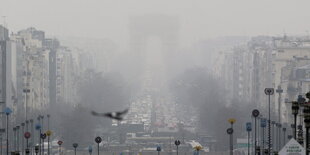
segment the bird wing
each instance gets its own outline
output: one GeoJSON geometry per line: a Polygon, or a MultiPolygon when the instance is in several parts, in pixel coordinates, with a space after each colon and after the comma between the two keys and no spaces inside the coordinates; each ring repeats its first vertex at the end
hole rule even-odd
{"type": "Polygon", "coordinates": [[[117,116],[123,115],[127,113],[128,113],[129,109],[128,108],[123,111],[115,113],[117,114],[117,116]]]}
{"type": "Polygon", "coordinates": [[[104,113],[98,113],[94,111],[91,111],[91,114],[95,116],[102,116],[102,117],[107,115],[104,113]]]}

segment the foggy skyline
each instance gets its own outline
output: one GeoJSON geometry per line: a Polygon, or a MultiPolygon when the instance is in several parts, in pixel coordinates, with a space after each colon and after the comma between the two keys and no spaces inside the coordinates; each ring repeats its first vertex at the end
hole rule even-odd
{"type": "MultiPolygon", "coordinates": [[[[5,20],[8,28],[14,32],[32,26],[38,29],[46,31],[48,36],[70,36],[81,37],[104,38],[109,38],[121,45],[128,44],[128,28],[129,18],[135,16],[140,16],[146,14],[160,14],[178,17],[180,22],[180,46],[185,46],[201,39],[225,36],[283,35],[285,33],[289,35],[306,35],[310,27],[310,12],[307,8],[310,2],[305,0],[297,1],[279,0],[269,1],[265,0],[261,1],[253,1],[243,0],[227,1],[223,0],[217,1],[209,1],[197,0],[193,1],[179,0],[159,0],[155,1],[147,0],[132,0],[128,1],[114,0],[99,1],[95,0],[86,1],[82,0],[70,0],[66,1],[56,0],[30,0],[26,1],[10,0],[2,0],[2,4],[0,7],[0,16],[6,16],[5,20]]],[[[1,19],[1,24],[3,23],[3,19],[1,19]]]]}

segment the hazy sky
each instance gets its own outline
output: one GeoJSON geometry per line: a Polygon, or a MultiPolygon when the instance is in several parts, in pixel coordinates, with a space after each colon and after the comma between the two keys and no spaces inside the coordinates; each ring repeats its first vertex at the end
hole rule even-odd
{"type": "Polygon", "coordinates": [[[48,35],[61,36],[74,36],[104,38],[110,38],[115,41],[126,42],[128,33],[127,27],[128,17],[149,13],[153,14],[160,13],[179,17],[181,25],[180,33],[182,43],[190,43],[201,38],[209,38],[218,36],[235,35],[256,35],[260,34],[275,35],[279,35],[285,32],[288,34],[306,34],[306,31],[310,29],[310,0],[0,0],[0,16],[6,16],[7,25],[11,30],[16,31],[31,26],[46,31],[48,35]]]}

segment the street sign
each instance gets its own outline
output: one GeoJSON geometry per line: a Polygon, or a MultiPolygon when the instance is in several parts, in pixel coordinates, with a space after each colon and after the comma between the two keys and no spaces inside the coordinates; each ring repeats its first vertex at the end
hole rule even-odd
{"type": "Polygon", "coordinates": [[[25,138],[28,139],[31,137],[31,136],[30,132],[25,132],[24,135],[25,138]]]}
{"type": "Polygon", "coordinates": [[[78,143],[73,143],[73,145],[71,145],[75,148],[77,148],[78,147],[78,143]]]}
{"type": "Polygon", "coordinates": [[[261,127],[264,128],[267,126],[267,121],[264,117],[262,120],[261,118],[261,127]]]}
{"type": "Polygon", "coordinates": [[[252,126],[251,122],[247,122],[246,125],[246,130],[247,132],[251,132],[252,130],[252,126]]]}
{"type": "Polygon", "coordinates": [[[233,129],[232,128],[228,128],[227,131],[228,134],[232,134],[233,133],[233,129]]]}
{"type": "Polygon", "coordinates": [[[7,106],[4,110],[4,112],[7,116],[8,115],[12,113],[12,110],[9,108],[7,106]]]}
{"type": "Polygon", "coordinates": [[[260,113],[259,110],[255,109],[252,111],[252,116],[256,118],[257,117],[258,117],[260,113]]]}
{"type": "Polygon", "coordinates": [[[49,129],[46,133],[47,136],[51,136],[52,135],[52,131],[50,130],[49,129]]]}
{"type": "Polygon", "coordinates": [[[274,93],[274,89],[272,88],[265,88],[264,92],[265,92],[266,95],[273,95],[274,93]]]}
{"type": "Polygon", "coordinates": [[[95,142],[98,143],[98,144],[102,142],[101,136],[100,138],[99,136],[95,138],[95,142]]]}
{"type": "Polygon", "coordinates": [[[64,142],[59,140],[57,143],[58,145],[62,145],[63,143],[64,142]]]}
{"type": "Polygon", "coordinates": [[[233,124],[237,121],[233,118],[229,118],[231,119],[228,119],[228,122],[231,124],[233,124]]]}
{"type": "Polygon", "coordinates": [[[30,152],[31,151],[27,148],[28,149],[25,149],[26,154],[29,154],[30,152]]]}
{"type": "Polygon", "coordinates": [[[92,146],[89,146],[88,149],[89,153],[92,153],[92,146]]]}
{"type": "Polygon", "coordinates": [[[161,151],[161,147],[159,146],[158,145],[156,149],[158,152],[161,151]]]}
{"type": "Polygon", "coordinates": [[[40,137],[42,138],[40,139],[45,139],[47,135],[45,134],[47,133],[43,133],[43,135],[42,133],[40,137]]]}
{"type": "Polygon", "coordinates": [[[299,155],[305,155],[305,150],[295,139],[291,139],[281,150],[279,153],[279,155],[286,155],[290,154],[299,155]]]}
{"type": "Polygon", "coordinates": [[[5,128],[1,128],[0,131],[0,133],[5,133],[5,128]]]}
{"type": "Polygon", "coordinates": [[[176,140],[175,143],[176,147],[177,146],[181,144],[179,140],[176,140]]]}
{"type": "Polygon", "coordinates": [[[37,146],[39,145],[35,146],[35,153],[37,154],[39,151],[39,146],[37,146]]]}
{"type": "Polygon", "coordinates": [[[41,125],[40,124],[36,124],[35,128],[36,130],[40,130],[41,129],[41,125]]]}

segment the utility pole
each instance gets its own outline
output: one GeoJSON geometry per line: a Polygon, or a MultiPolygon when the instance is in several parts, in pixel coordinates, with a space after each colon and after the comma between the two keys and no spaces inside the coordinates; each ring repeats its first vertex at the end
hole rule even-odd
{"type": "Polygon", "coordinates": [[[274,89],[272,88],[265,88],[264,92],[265,92],[266,95],[268,95],[268,155],[271,155],[271,124],[270,113],[271,115],[270,108],[270,96],[274,94],[274,89]]]}

